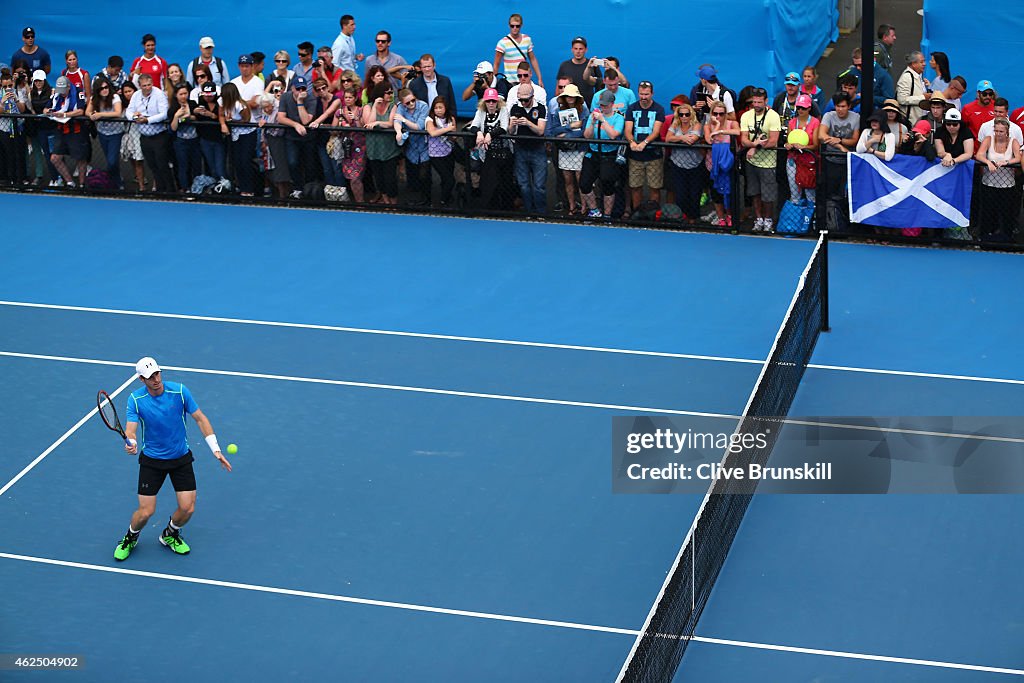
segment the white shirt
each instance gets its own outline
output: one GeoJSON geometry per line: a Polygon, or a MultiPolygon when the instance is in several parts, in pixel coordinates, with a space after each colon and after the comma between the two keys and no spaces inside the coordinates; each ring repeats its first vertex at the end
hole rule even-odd
{"type": "Polygon", "coordinates": [[[252,98],[261,96],[264,92],[265,82],[254,75],[250,79],[248,83],[243,83],[242,77],[238,76],[230,81],[236,86],[240,94],[242,100],[249,102],[252,98]]]}
{"type": "MultiPolygon", "coordinates": [[[[1015,122],[1009,121],[1009,137],[1017,141],[1019,145],[1024,146],[1024,134],[1019,126],[1015,122]]],[[[985,139],[993,134],[994,120],[990,120],[982,124],[979,129],[978,138],[979,145],[985,139]]]]}
{"type": "Polygon", "coordinates": [[[139,132],[144,136],[156,135],[165,131],[168,111],[168,101],[164,92],[154,86],[149,96],[144,96],[141,89],[137,90],[132,96],[124,116],[132,121],[137,113],[149,119],[147,123],[139,124],[139,132]]]}
{"type": "MultiPolygon", "coordinates": [[[[549,101],[545,89],[533,82],[534,102],[543,104],[549,101]]],[[[510,89],[506,99],[510,108],[514,104],[518,104],[518,93],[520,86],[517,84],[510,89]]]]}

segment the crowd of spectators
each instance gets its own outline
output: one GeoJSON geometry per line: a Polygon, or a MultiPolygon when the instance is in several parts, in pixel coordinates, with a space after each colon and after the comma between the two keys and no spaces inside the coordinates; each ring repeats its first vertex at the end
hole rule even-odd
{"type": "MultiPolygon", "coordinates": [[[[841,215],[846,183],[843,155],[855,151],[890,160],[895,153],[927,156],[946,166],[977,159],[983,205],[1020,205],[1019,183],[1024,106],[1013,110],[988,79],[977,80],[974,99],[967,102],[968,79],[952,72],[945,53],[910,50],[899,59],[895,27],[881,25],[874,51],[873,115],[860,120],[862,54],[854,50],[850,66],[824,83],[813,65],[786,74],[781,93],[750,85],[737,91],[727,86],[713,64],[695,65],[695,81],[690,90],[664,97],[651,81],[630,82],[616,57],[589,57],[586,37],[575,36],[545,89],[538,49],[514,13],[491,58],[478,62],[468,83],[453,83],[430,53],[410,62],[393,50],[391,33],[377,31],[372,53],[358,51],[355,17],[342,15],[338,35],[330,46],[304,41],[273,53],[269,64],[261,51],[223,59],[210,35],[198,39],[198,54],[173,63],[158,54],[155,35],[143,35],[140,54],[129,61],[115,54],[92,73],[80,64],[75,49],[65,50],[63,65],[55,65],[30,26],[22,31],[22,45],[0,69],[0,113],[31,116],[0,118],[0,183],[73,187],[91,184],[163,193],[213,191],[282,198],[318,196],[392,205],[403,195],[414,205],[447,207],[473,198],[481,207],[543,215],[552,210],[592,218],[624,218],[673,206],[670,217],[727,227],[751,217],[753,231],[773,232],[781,204],[826,201],[841,215]],[[456,100],[477,102],[476,116],[460,125],[455,117],[456,100]]],[[[989,210],[983,219],[987,237],[1009,238],[1017,212],[989,210]]]]}

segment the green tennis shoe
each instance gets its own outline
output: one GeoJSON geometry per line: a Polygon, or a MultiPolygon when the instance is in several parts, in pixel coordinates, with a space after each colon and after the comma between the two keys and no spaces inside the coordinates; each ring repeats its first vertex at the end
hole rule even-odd
{"type": "Polygon", "coordinates": [[[180,531],[173,531],[166,527],[160,537],[160,543],[170,549],[177,554],[184,555],[190,553],[190,547],[181,536],[180,531]]]}
{"type": "Polygon", "coordinates": [[[127,559],[138,542],[138,534],[133,536],[130,532],[125,534],[124,538],[119,543],[115,549],[114,554],[114,558],[119,561],[123,561],[127,559]]]}

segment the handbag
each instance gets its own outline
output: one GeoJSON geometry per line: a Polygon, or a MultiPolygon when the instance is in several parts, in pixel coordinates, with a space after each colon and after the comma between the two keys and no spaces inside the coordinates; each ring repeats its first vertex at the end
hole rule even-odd
{"type": "Polygon", "coordinates": [[[812,152],[804,151],[796,156],[795,163],[796,167],[795,180],[797,186],[803,189],[815,189],[817,182],[817,160],[816,155],[812,152]]]}
{"type": "Polygon", "coordinates": [[[811,230],[815,205],[804,198],[798,204],[788,200],[783,204],[776,229],[777,234],[792,235],[801,235],[806,234],[811,230]]]}

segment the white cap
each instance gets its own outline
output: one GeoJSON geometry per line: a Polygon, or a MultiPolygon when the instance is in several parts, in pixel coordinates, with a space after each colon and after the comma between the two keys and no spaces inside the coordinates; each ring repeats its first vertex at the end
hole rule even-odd
{"type": "Polygon", "coordinates": [[[137,374],[147,379],[151,377],[155,373],[161,370],[156,361],[151,357],[144,357],[137,362],[136,367],[137,374]]]}
{"type": "Polygon", "coordinates": [[[33,72],[32,77],[32,81],[39,80],[45,81],[47,78],[46,72],[41,69],[38,69],[33,72]]]}
{"type": "Polygon", "coordinates": [[[482,74],[492,72],[493,68],[492,64],[486,61],[481,61],[477,66],[474,73],[478,74],[482,74]]]}
{"type": "Polygon", "coordinates": [[[214,47],[215,45],[212,37],[205,36],[200,39],[199,44],[200,48],[210,47],[214,47]]]}

